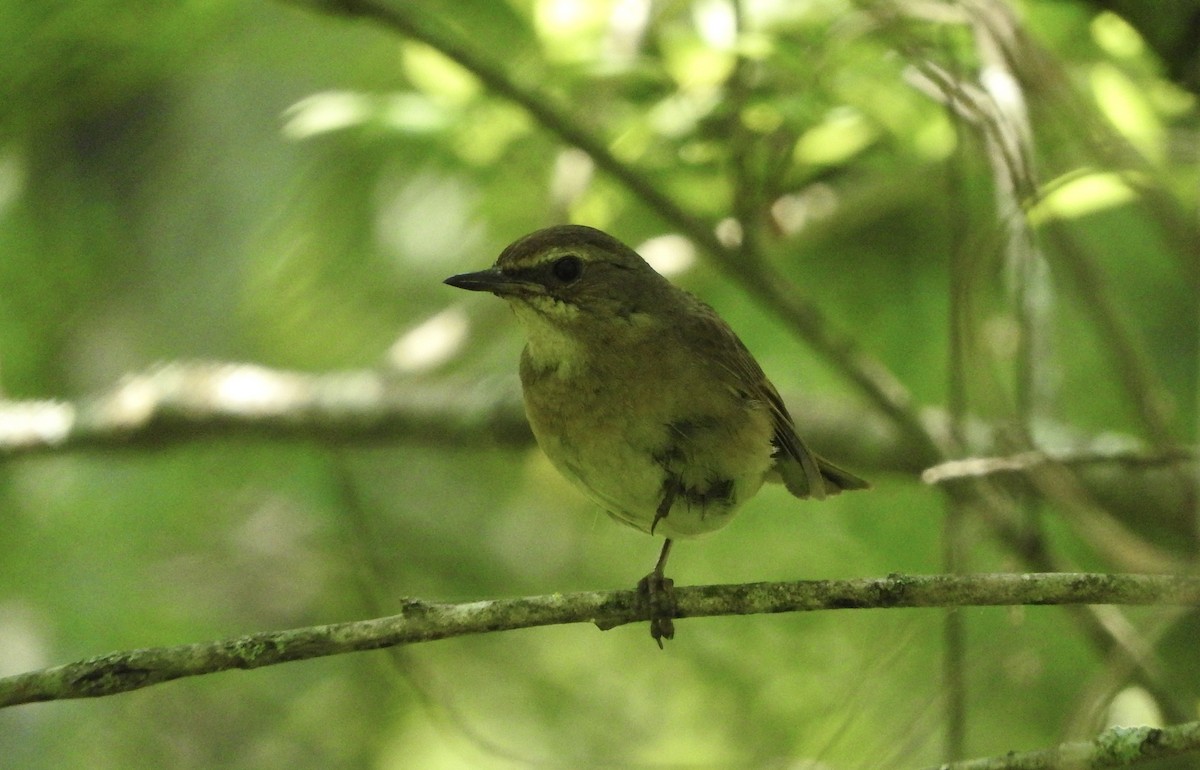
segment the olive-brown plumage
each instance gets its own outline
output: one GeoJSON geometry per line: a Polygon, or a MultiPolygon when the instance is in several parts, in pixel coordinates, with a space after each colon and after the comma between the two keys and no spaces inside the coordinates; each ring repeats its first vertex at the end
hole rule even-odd
{"type": "MultiPolygon", "coordinates": [[[[558,470],[618,521],[667,538],[659,563],[644,583],[652,595],[665,592],[670,583],[662,574],[672,538],[695,536],[721,527],[768,480],[782,481],[793,496],[816,498],[868,484],[811,452],[796,433],[794,423],[776,390],[731,328],[707,305],[657,274],[636,252],[599,230],[568,224],[537,231],[507,246],[491,269],[447,278],[451,286],[497,294],[508,301],[527,334],[520,367],[526,412],[539,445],[558,470]]],[[[652,617],[652,632],[657,640],[671,635],[670,617],[652,617]]]]}

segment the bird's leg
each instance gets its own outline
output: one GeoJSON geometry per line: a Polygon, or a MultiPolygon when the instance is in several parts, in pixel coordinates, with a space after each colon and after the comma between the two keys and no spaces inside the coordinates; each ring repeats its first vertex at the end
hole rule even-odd
{"type": "Polygon", "coordinates": [[[640,580],[637,587],[639,594],[645,595],[649,609],[650,633],[661,650],[663,647],[663,639],[671,639],[674,635],[673,617],[676,611],[672,579],[665,577],[664,572],[665,566],[673,541],[666,538],[654,570],[640,580]]]}
{"type": "Polygon", "coordinates": [[[663,489],[663,498],[657,509],[649,530],[650,534],[654,534],[656,527],[661,520],[666,518],[677,494],[678,484],[669,478],[664,482],[663,489]]]}
{"type": "MultiPolygon", "coordinates": [[[[665,540],[654,570],[639,581],[637,588],[638,592],[645,595],[649,609],[650,631],[659,648],[663,648],[663,639],[671,639],[674,635],[673,617],[676,612],[676,608],[673,587],[673,580],[665,577],[664,571],[673,541],[669,538],[665,540]]],[[[652,533],[659,520],[666,517],[676,496],[677,484],[669,482],[664,485],[664,496],[657,510],[651,529],[652,533]]]]}

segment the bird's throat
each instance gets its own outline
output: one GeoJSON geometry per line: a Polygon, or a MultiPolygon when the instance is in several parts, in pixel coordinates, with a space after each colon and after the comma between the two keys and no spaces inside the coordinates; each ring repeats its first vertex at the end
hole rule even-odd
{"type": "MultiPolygon", "coordinates": [[[[526,334],[525,364],[541,375],[553,373],[561,377],[570,377],[582,370],[586,363],[589,347],[586,340],[581,339],[570,329],[536,309],[514,303],[514,311],[526,334]]],[[[565,308],[554,308],[561,311],[565,308]]]]}

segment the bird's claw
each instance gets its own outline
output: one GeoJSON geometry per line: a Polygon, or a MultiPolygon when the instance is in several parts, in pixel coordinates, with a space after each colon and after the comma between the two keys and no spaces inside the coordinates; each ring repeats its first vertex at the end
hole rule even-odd
{"type": "Polygon", "coordinates": [[[655,570],[638,581],[637,590],[640,596],[644,596],[647,603],[651,635],[659,647],[663,649],[663,639],[672,639],[674,635],[673,618],[677,611],[674,592],[674,581],[655,570]]]}

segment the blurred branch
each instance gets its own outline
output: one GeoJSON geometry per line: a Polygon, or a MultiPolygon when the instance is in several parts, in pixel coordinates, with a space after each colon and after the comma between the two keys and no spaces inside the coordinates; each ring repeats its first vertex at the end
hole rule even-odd
{"type": "MultiPolygon", "coordinates": [[[[51,668],[0,678],[0,707],[43,701],[112,695],[176,679],[236,669],[251,669],[280,663],[482,633],[572,623],[593,623],[604,630],[649,619],[645,600],[636,590],[559,594],[454,604],[406,600],[400,614],[381,618],[255,634],[213,642],[117,652],[51,668]]],[[[703,617],[844,609],[1085,604],[1200,605],[1200,578],[1168,575],[1114,575],[1080,573],[890,576],[886,578],[676,587],[676,618],[703,617]]]]}
{"type": "MultiPolygon", "coordinates": [[[[1097,652],[1127,670],[1132,680],[1148,690],[1173,722],[1183,722],[1192,716],[1193,710],[1174,694],[1155,655],[1154,648],[1118,607],[1109,605],[1065,606],[1064,611],[1075,623],[1082,635],[1097,652]]],[[[1019,557],[1027,569],[1046,574],[1071,574],[1075,569],[1051,553],[1044,538],[1031,535],[1015,515],[1010,496],[1003,487],[985,479],[944,486],[952,500],[971,505],[970,510],[989,527],[995,537],[1019,557]]],[[[1192,566],[1167,555],[1149,570],[1155,572],[1170,571],[1166,564],[1178,565],[1180,573],[1193,574],[1192,566]]],[[[1038,490],[1046,495],[1044,485],[1036,476],[1031,479],[1038,490]]],[[[1140,550],[1148,551],[1152,546],[1137,539],[1140,550]]]]}
{"type": "MultiPolygon", "coordinates": [[[[1008,60],[1013,38],[1019,35],[1019,23],[1012,8],[1000,0],[979,0],[965,5],[980,61],[977,99],[964,104],[961,97],[971,93],[970,83],[962,83],[960,98],[952,103],[974,114],[991,168],[997,221],[1005,233],[1002,259],[1006,278],[1008,300],[1018,333],[1015,366],[1016,415],[1025,434],[1024,444],[1033,443],[1033,421],[1052,413],[1056,397],[1055,357],[1051,342],[1057,299],[1048,261],[1036,238],[1023,204],[1035,196],[1040,187],[1035,166],[1037,150],[1026,104],[1024,84],[1020,83],[1008,60]]],[[[1025,513],[1031,530],[1038,527],[1036,508],[1029,506],[1025,513]]]]}
{"type": "MultiPolygon", "coordinates": [[[[1026,49],[1035,48],[1008,4],[994,0],[973,0],[955,5],[962,17],[940,21],[970,26],[979,63],[971,77],[933,62],[924,50],[903,41],[899,47],[913,67],[908,80],[955,113],[963,126],[973,127],[981,139],[994,183],[997,219],[1006,236],[1004,254],[1014,326],[1019,330],[1015,366],[1017,402],[1015,410],[1024,434],[1017,445],[1031,447],[1055,400],[1054,361],[1049,344],[1055,299],[1048,263],[1039,248],[1025,211],[1041,194],[1033,166],[1037,148],[1026,106],[1026,95],[1038,97],[1041,80],[1027,65],[1026,49]]],[[[1176,519],[1175,536],[1166,550],[1126,526],[1080,483],[1084,466],[1116,468],[1122,459],[1112,455],[1092,463],[1069,463],[1035,451],[999,458],[969,458],[940,464],[922,474],[927,483],[944,483],[952,499],[972,506],[1029,569],[1048,572],[1062,569],[1041,537],[1040,504],[1049,500],[1058,516],[1071,522],[1090,545],[1124,569],[1192,571],[1192,564],[1174,554],[1191,552],[1196,532],[1190,523],[1178,519],[1192,509],[1192,475],[1187,472],[1190,452],[1179,457],[1163,417],[1161,387],[1124,329],[1113,305],[1097,292],[1083,291],[1081,300],[1095,314],[1098,328],[1114,332],[1106,337],[1131,400],[1136,406],[1156,451],[1134,453],[1143,468],[1157,467],[1170,477],[1177,505],[1162,510],[1161,521],[1176,519]],[[1020,474],[1018,484],[1004,483],[998,474],[1020,474]]],[[[1191,712],[1172,696],[1143,640],[1117,607],[1069,609],[1093,645],[1116,660],[1162,700],[1173,716],[1191,712]]],[[[955,346],[964,346],[968,297],[954,295],[951,337],[955,346]]],[[[965,373],[952,370],[952,417],[961,415],[965,373]]],[[[1099,286],[1090,261],[1079,256],[1076,270],[1093,279],[1090,288],[1099,286]]],[[[966,366],[966,350],[952,349],[952,365],[966,366]]],[[[1092,452],[1064,452],[1064,459],[1081,460],[1092,452]]],[[[893,21],[877,7],[882,23],[893,21]]]]}
{"type": "Polygon", "coordinates": [[[392,378],[383,370],[360,370],[315,374],[277,370],[252,364],[208,362],[176,362],[125,377],[114,389],[80,401],[0,401],[0,457],[51,451],[131,446],[153,447],[207,437],[256,435],[285,439],[313,439],[328,443],[360,443],[412,439],[446,445],[481,444],[531,445],[533,441],[515,388],[489,379],[455,385],[445,382],[424,385],[392,378]]]}
{"type": "Polygon", "coordinates": [[[1177,535],[1172,552],[1154,545],[1128,526],[1107,507],[1098,503],[1093,495],[1079,482],[1088,476],[1088,468],[1140,468],[1144,473],[1130,473],[1130,477],[1154,474],[1175,476],[1180,482],[1179,491],[1186,496],[1192,487],[1189,479],[1196,457],[1191,449],[1180,447],[1171,451],[1065,452],[1026,451],[1005,457],[972,457],[940,464],[922,472],[922,479],[929,484],[961,484],[971,479],[1021,477],[1038,495],[1038,499],[1050,502],[1059,516],[1072,523],[1081,537],[1120,570],[1142,572],[1166,571],[1179,572],[1194,570],[1194,537],[1186,528],[1188,505],[1177,508],[1177,535]]]}
{"type": "MultiPolygon", "coordinates": [[[[1050,413],[1050,378],[1043,376],[1051,361],[1048,329],[1054,297],[1045,262],[1020,201],[1036,189],[1033,137],[1022,90],[1005,64],[992,26],[1006,28],[1011,20],[1006,7],[985,1],[958,5],[969,23],[981,64],[975,83],[968,79],[952,53],[949,57],[951,69],[938,73],[955,86],[938,94],[952,116],[961,140],[966,126],[975,126],[991,171],[996,221],[1004,233],[1002,256],[1011,315],[1018,330],[1015,368],[1016,416],[1027,438],[1032,436],[1034,421],[1050,413]]],[[[950,386],[954,447],[961,452],[964,448],[961,438],[967,409],[970,359],[967,346],[973,299],[970,288],[979,254],[974,251],[954,254],[953,263],[958,272],[951,277],[952,301],[949,336],[956,349],[951,358],[950,386]]],[[[945,628],[947,708],[947,760],[963,757],[967,725],[966,662],[966,622],[961,612],[948,611],[945,628]]],[[[948,495],[944,550],[947,572],[965,572],[971,548],[966,533],[971,505],[959,495],[948,495]]],[[[1021,504],[1021,535],[1025,540],[1041,539],[1036,500],[1026,494],[1012,497],[1021,504]]],[[[963,252],[966,240],[960,237],[954,251],[963,252]]]]}
{"type": "MultiPolygon", "coordinates": [[[[262,437],[281,440],[308,440],[341,445],[402,441],[441,446],[533,446],[533,437],[526,420],[515,378],[482,378],[469,381],[414,381],[390,375],[386,369],[364,369],[314,374],[274,369],[250,363],[183,361],[158,365],[144,372],[127,375],[113,388],[75,402],[50,400],[0,401],[0,458],[86,449],[152,448],[216,437],[262,437]]],[[[798,411],[798,423],[812,444],[831,456],[876,468],[881,461],[890,469],[916,475],[921,469],[888,420],[864,415],[855,404],[809,401],[808,408],[798,411]]]]}
{"type": "MultiPolygon", "coordinates": [[[[1101,271],[1093,259],[1068,236],[1058,222],[1053,221],[1047,231],[1060,251],[1056,262],[1071,271],[1078,287],[1078,300],[1091,316],[1109,349],[1128,396],[1153,441],[1161,446],[1169,445],[1172,439],[1167,416],[1168,390],[1155,374],[1144,353],[1145,345],[1138,341],[1110,296],[1101,271]]],[[[1003,53],[995,58],[1006,67],[1011,78],[1037,97],[1045,82],[1056,84],[1061,80],[1056,71],[1059,66],[1019,25],[1008,6],[996,3],[988,3],[994,10],[987,29],[995,39],[992,47],[1003,53]]],[[[1150,172],[1149,164],[1125,140],[1119,144],[1127,148],[1127,163],[1137,163],[1134,167],[1150,172]]],[[[1078,97],[1069,95],[1070,89],[1059,86],[1049,103],[1058,113],[1061,101],[1078,101],[1078,97]]],[[[1043,192],[1032,187],[1022,192],[1024,198],[1031,206],[1043,192]]],[[[1107,123],[1093,118],[1090,123],[1107,123]]],[[[1107,133],[1114,133],[1110,126],[1107,133]]]]}
{"type": "MultiPolygon", "coordinates": [[[[128,375],[113,388],[76,401],[38,400],[0,402],[0,458],[88,449],[151,448],[209,438],[263,437],[284,440],[302,439],[343,445],[401,441],[450,446],[479,445],[532,446],[534,440],[526,422],[515,378],[488,378],[463,381],[402,379],[378,368],[313,374],[275,369],[248,363],[182,361],[158,365],[146,371],[128,375]]],[[[1083,449],[1070,453],[1029,453],[1007,458],[983,456],[996,442],[986,426],[969,422],[963,430],[970,449],[982,457],[940,464],[928,470],[927,482],[943,483],[980,473],[1015,474],[1034,471],[1046,461],[1071,466],[1085,485],[1116,512],[1129,507],[1116,497],[1136,501],[1144,517],[1149,509],[1173,510],[1177,503],[1166,468],[1172,460],[1188,463],[1190,452],[1145,453],[1132,449],[1108,453],[1083,449]]],[[[925,469],[920,452],[889,421],[847,401],[805,397],[805,408],[792,410],[803,433],[822,453],[864,469],[916,474],[925,469]]],[[[929,435],[946,436],[951,428],[944,414],[930,409],[923,419],[929,435]]],[[[1059,425],[1054,431],[1086,446],[1086,441],[1059,425]]]]}
{"type": "MultiPolygon", "coordinates": [[[[1064,724],[1061,735],[1074,737],[1083,736],[1106,724],[1107,713],[1120,692],[1138,679],[1138,662],[1114,645],[1100,666],[1081,690],[1072,715],[1064,724]]],[[[1191,609],[1182,607],[1159,613],[1152,620],[1139,622],[1137,631],[1140,642],[1148,651],[1159,650],[1166,637],[1194,614],[1191,609]]],[[[1169,718],[1172,723],[1192,720],[1197,714],[1195,706],[1184,701],[1180,719],[1169,718]]],[[[1170,703],[1179,700],[1168,688],[1168,699],[1160,698],[1157,703],[1171,709],[1170,703]]]]}
{"type": "Polygon", "coordinates": [[[1190,722],[1162,728],[1146,727],[1112,727],[1090,741],[1066,743],[1052,748],[1026,752],[1010,752],[999,756],[938,765],[927,770],[1061,770],[1065,768],[1107,768],[1130,767],[1155,760],[1186,755],[1200,750],[1200,722],[1190,722]]]}
{"type": "Polygon", "coordinates": [[[597,167],[610,175],[638,199],[707,252],[721,270],[772,311],[781,317],[813,348],[862,391],[874,405],[896,423],[923,463],[934,462],[941,453],[933,436],[927,433],[906,387],[881,361],[863,352],[854,339],[833,329],[824,314],[792,283],[776,272],[760,254],[744,245],[737,248],[724,245],[709,225],[692,215],[636,168],[620,160],[597,134],[587,129],[536,82],[523,83],[511,76],[499,59],[484,55],[461,34],[456,34],[405,3],[384,4],[368,0],[291,0],[303,7],[368,19],[400,35],[432,47],[474,75],[488,91],[521,107],[544,129],[590,156],[597,167]]]}
{"type": "Polygon", "coordinates": [[[1024,472],[1050,464],[1078,467],[1102,465],[1117,465],[1129,467],[1163,467],[1195,460],[1195,453],[1191,448],[1178,447],[1167,451],[1142,451],[1120,450],[1114,451],[1054,452],[1031,450],[1001,457],[973,457],[947,461],[931,467],[922,472],[922,480],[928,484],[940,484],[961,479],[976,478],[997,474],[1024,472]]]}

